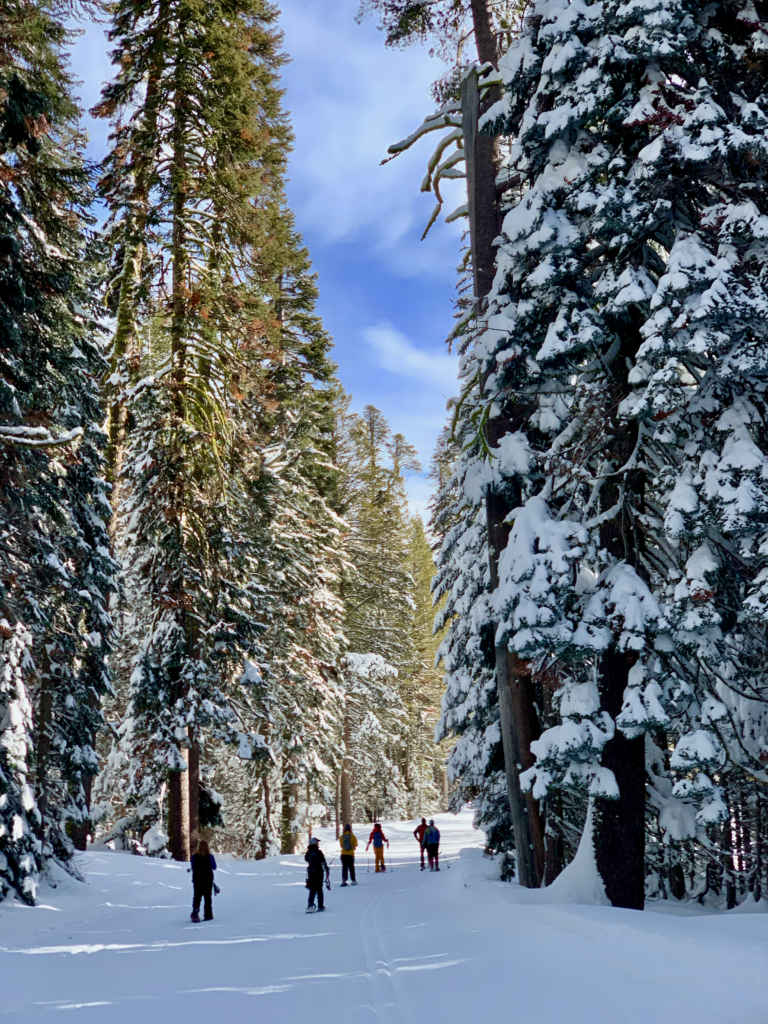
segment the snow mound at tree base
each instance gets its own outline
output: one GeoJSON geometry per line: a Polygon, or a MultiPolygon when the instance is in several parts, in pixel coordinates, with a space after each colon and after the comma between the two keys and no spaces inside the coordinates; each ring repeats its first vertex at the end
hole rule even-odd
{"type": "Polygon", "coordinates": [[[594,848],[592,810],[590,805],[584,829],[576,855],[573,860],[554,881],[551,885],[542,891],[540,902],[552,904],[572,904],[609,906],[610,902],[606,895],[603,882],[598,872],[594,848]]]}

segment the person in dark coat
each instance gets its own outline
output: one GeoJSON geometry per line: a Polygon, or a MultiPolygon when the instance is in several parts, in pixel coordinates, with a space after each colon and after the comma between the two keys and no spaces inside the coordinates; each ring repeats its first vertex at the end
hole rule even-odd
{"type": "Polygon", "coordinates": [[[424,835],[422,846],[426,850],[428,857],[430,871],[440,871],[439,862],[439,853],[440,833],[435,824],[433,819],[430,819],[429,824],[424,835]]]}
{"type": "Polygon", "coordinates": [[[329,869],[323,853],[319,847],[319,840],[314,837],[309,840],[309,847],[304,856],[308,866],[306,886],[309,891],[309,896],[307,912],[313,911],[315,898],[317,895],[317,911],[324,912],[324,895],[323,888],[324,882],[329,873],[329,869]]]}
{"type": "Polygon", "coordinates": [[[193,905],[191,920],[198,924],[200,920],[199,913],[201,901],[204,901],[204,920],[213,920],[212,905],[212,894],[214,883],[214,872],[217,866],[214,856],[210,853],[207,841],[201,840],[198,845],[197,852],[191,857],[191,866],[193,886],[193,905]]]}

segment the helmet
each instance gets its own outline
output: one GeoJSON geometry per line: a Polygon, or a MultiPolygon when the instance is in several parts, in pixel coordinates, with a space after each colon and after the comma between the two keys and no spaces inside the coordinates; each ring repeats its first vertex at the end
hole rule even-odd
{"type": "Polygon", "coordinates": [[[309,845],[314,845],[319,844],[319,839],[315,837],[312,837],[309,841],[309,845]]]}
{"type": "Polygon", "coordinates": [[[434,819],[430,819],[429,822],[429,824],[430,826],[434,826],[434,819]]]}

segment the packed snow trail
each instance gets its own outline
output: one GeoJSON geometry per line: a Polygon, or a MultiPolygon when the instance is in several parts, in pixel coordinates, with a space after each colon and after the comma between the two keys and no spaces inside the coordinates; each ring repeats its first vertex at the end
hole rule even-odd
{"type": "Polygon", "coordinates": [[[214,922],[190,923],[191,883],[184,865],[110,852],[91,852],[82,858],[89,885],[63,880],[56,889],[43,890],[38,908],[0,903],[0,1017],[24,1024],[68,1017],[79,1024],[199,1024],[224,1021],[323,1022],[346,1024],[554,1024],[768,1024],[768,913],[711,914],[657,904],[645,913],[545,902],[544,894],[489,880],[490,864],[477,849],[483,842],[468,813],[436,817],[443,836],[441,873],[420,872],[413,823],[384,823],[394,869],[379,875],[366,871],[369,826],[356,826],[358,886],[341,889],[338,847],[330,830],[320,830],[333,879],[324,914],[307,915],[303,857],[283,857],[257,863],[218,858],[221,895],[214,899],[214,922]]]}

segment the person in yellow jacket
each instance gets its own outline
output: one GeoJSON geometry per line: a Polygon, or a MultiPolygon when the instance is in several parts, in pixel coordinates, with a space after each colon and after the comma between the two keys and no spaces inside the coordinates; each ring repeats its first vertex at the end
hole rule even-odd
{"type": "Polygon", "coordinates": [[[350,824],[346,824],[339,842],[341,847],[342,887],[347,886],[347,878],[350,877],[351,885],[357,885],[355,874],[355,851],[359,842],[353,833],[350,824]]]}

